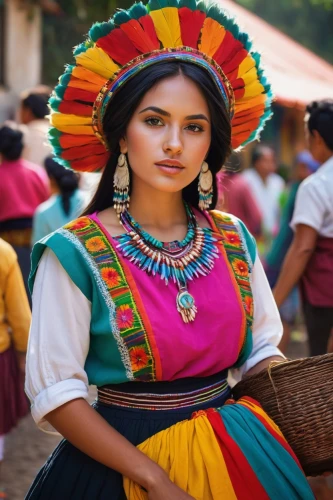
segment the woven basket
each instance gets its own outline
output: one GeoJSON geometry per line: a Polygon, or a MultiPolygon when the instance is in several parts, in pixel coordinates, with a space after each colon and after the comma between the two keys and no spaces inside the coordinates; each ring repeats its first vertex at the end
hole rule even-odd
{"type": "Polygon", "coordinates": [[[249,396],[257,400],[268,414],[279,427],[298,458],[307,476],[315,476],[328,471],[333,471],[333,354],[283,362],[278,364],[272,363],[268,370],[244,379],[233,388],[234,399],[238,399],[243,396],[249,396]]]}

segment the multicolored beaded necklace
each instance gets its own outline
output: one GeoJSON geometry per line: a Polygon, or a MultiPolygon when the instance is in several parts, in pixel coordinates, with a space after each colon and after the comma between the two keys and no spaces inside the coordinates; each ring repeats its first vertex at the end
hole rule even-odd
{"type": "Polygon", "coordinates": [[[199,227],[195,215],[189,206],[185,204],[188,221],[188,229],[185,238],[181,241],[175,241],[168,243],[161,242],[147,233],[133,218],[128,211],[121,213],[119,219],[126,233],[117,238],[118,242],[117,247],[124,257],[128,259],[146,273],[154,276],[159,275],[161,279],[165,281],[166,285],[171,281],[178,285],[179,290],[176,300],[177,309],[185,323],[194,321],[197,311],[194,298],[188,291],[187,283],[195,278],[208,275],[214,267],[215,259],[219,257],[219,253],[215,244],[217,240],[212,234],[210,229],[199,227]]]}

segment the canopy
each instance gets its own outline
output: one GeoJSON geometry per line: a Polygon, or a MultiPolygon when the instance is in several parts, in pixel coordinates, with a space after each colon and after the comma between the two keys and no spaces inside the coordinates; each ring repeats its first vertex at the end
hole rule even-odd
{"type": "Polygon", "coordinates": [[[251,12],[231,0],[219,0],[225,9],[235,16],[241,28],[248,32],[253,40],[255,50],[261,53],[264,65],[278,103],[290,107],[297,107],[302,109],[312,100],[328,98],[333,98],[333,66],[251,12]]]}

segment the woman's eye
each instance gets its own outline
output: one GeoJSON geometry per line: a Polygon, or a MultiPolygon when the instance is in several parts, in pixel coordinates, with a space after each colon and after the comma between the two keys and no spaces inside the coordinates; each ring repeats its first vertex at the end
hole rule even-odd
{"type": "Polygon", "coordinates": [[[162,121],[159,118],[153,117],[149,118],[148,118],[144,121],[150,126],[159,126],[163,125],[162,121]]]}
{"type": "Polygon", "coordinates": [[[186,128],[190,130],[190,131],[197,132],[202,132],[203,130],[204,129],[200,126],[195,124],[191,124],[186,127],[186,128]]]}

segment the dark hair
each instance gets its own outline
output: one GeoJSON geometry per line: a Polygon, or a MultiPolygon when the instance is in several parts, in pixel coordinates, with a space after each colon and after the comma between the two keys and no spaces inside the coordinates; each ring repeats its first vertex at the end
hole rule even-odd
{"type": "Polygon", "coordinates": [[[24,147],[23,138],[23,133],[20,131],[7,125],[0,128],[0,152],[6,160],[14,161],[20,158],[24,147]]]}
{"type": "Polygon", "coordinates": [[[309,115],[308,124],[308,128],[312,136],[315,129],[320,135],[329,149],[333,151],[333,99],[326,99],[319,101],[314,101],[307,106],[306,110],[309,115]]]}
{"type": "Polygon", "coordinates": [[[48,156],[45,160],[44,163],[46,171],[49,177],[54,179],[60,191],[63,210],[67,216],[70,212],[70,200],[72,195],[78,187],[79,179],[78,175],[74,172],[64,167],[57,162],[52,156],[48,156]]]}
{"type": "MultiPolygon", "coordinates": [[[[128,125],[134,112],[147,92],[156,84],[162,80],[182,74],[198,85],[207,101],[211,117],[211,145],[206,160],[213,175],[213,191],[214,189],[212,208],[216,206],[218,194],[216,180],[216,174],[222,167],[231,150],[231,127],[230,118],[222,98],[218,94],[215,84],[207,72],[203,69],[188,63],[178,62],[161,62],[146,68],[120,88],[111,100],[104,117],[103,126],[111,154],[110,158],[105,168],[95,195],[84,213],[85,215],[108,208],[112,205],[113,193],[113,179],[119,154],[120,154],[119,141],[125,134],[128,125]]],[[[198,178],[183,189],[183,198],[194,207],[198,207],[198,178]]]]}
{"type": "Polygon", "coordinates": [[[257,144],[253,149],[251,155],[251,165],[254,166],[257,162],[259,160],[268,152],[273,152],[273,150],[269,145],[261,144],[257,144]]]}
{"type": "Polygon", "coordinates": [[[49,112],[48,106],[49,94],[45,93],[41,93],[35,92],[37,93],[31,93],[26,97],[22,101],[23,107],[29,108],[33,114],[36,119],[43,119],[49,112]]]}

